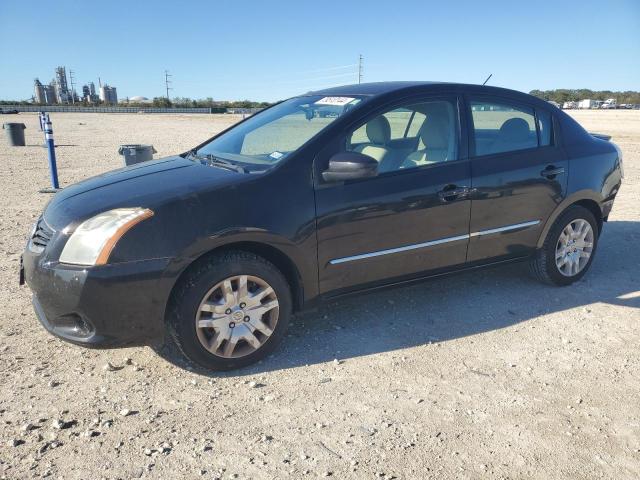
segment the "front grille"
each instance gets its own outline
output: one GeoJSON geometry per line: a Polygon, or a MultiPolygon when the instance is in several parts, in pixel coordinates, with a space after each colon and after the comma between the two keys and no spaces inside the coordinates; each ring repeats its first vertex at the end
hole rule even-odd
{"type": "Polygon", "coordinates": [[[44,250],[48,244],[52,237],[55,232],[47,225],[43,218],[40,218],[37,222],[36,226],[30,240],[30,244],[33,246],[33,250],[40,252],[44,250]]]}

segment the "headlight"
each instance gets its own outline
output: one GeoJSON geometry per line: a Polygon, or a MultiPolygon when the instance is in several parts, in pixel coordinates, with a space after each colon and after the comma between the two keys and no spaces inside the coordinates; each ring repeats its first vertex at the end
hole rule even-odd
{"type": "Polygon", "coordinates": [[[60,257],[60,262],[81,265],[103,265],[107,263],[110,254],[119,239],[130,229],[138,223],[153,215],[152,210],[137,207],[135,208],[119,208],[101,213],[85,221],[78,226],[67,242],[60,257]]]}

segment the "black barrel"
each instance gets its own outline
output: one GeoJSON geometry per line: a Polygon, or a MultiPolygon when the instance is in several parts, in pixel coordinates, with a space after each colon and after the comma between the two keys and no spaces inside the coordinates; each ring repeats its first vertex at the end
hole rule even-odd
{"type": "Polygon", "coordinates": [[[25,138],[24,131],[26,127],[24,123],[3,123],[3,129],[5,130],[8,141],[10,146],[25,146],[25,138]]]}
{"type": "Polygon", "coordinates": [[[152,145],[132,144],[121,145],[118,151],[118,153],[124,157],[125,165],[131,165],[154,159],[153,155],[156,151],[152,145]]]}

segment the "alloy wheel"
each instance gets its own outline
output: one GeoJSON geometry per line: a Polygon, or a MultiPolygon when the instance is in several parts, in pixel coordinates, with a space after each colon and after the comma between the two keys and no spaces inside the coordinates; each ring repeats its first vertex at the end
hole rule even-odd
{"type": "Polygon", "coordinates": [[[584,269],[588,263],[593,251],[594,239],[594,233],[593,229],[588,221],[583,219],[578,218],[573,220],[565,227],[560,235],[556,246],[555,257],[556,265],[560,273],[568,278],[576,275],[584,269]]]}
{"type": "Polygon", "coordinates": [[[240,275],[227,278],[217,284],[206,293],[198,308],[195,321],[197,336],[202,346],[212,354],[225,358],[237,358],[246,356],[261,348],[274,332],[279,316],[279,303],[274,289],[264,280],[256,276],[240,275]]]}

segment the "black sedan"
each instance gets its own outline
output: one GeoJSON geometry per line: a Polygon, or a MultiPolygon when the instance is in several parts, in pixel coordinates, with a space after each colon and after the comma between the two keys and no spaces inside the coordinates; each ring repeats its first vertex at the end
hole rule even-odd
{"type": "Polygon", "coordinates": [[[522,93],[494,87],[426,82],[394,82],[338,87],[291,98],[250,117],[184,154],[113,171],[66,188],[55,196],[35,224],[23,256],[23,274],[32,290],[36,314],[48,332],[82,346],[103,347],[175,343],[188,359],[207,368],[220,370],[246,366],[269,353],[284,335],[292,313],[345,294],[503,262],[528,261],[536,278],[561,287],[579,280],[588,270],[623,177],[620,149],[605,138],[588,133],[565,113],[544,101],[522,93]]]}

